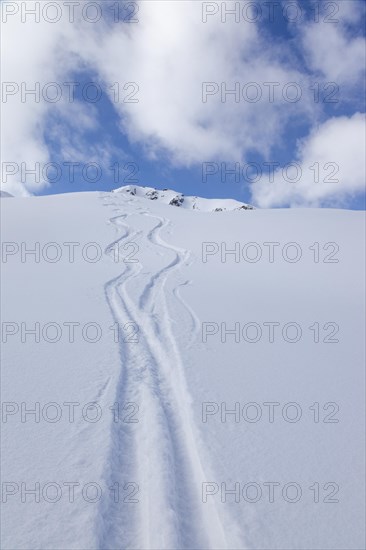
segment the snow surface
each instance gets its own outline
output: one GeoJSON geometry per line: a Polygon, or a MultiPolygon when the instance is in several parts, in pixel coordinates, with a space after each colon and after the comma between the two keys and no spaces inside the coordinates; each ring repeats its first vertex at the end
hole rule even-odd
{"type": "Polygon", "coordinates": [[[3,452],[2,457],[2,548],[7,549],[301,549],[364,549],[364,445],[365,423],[364,396],[364,213],[332,210],[256,210],[249,212],[195,212],[125,192],[75,194],[2,200],[2,242],[17,245],[2,266],[2,324],[11,322],[20,329],[2,345],[3,452]],[[25,333],[21,342],[21,323],[31,329],[37,321],[43,329],[49,323],[79,323],[72,343],[65,328],[58,342],[51,343],[52,331],[38,343],[25,333]],[[220,338],[221,323],[232,329],[237,321],[242,326],[256,322],[264,332],[259,342],[220,338]],[[24,242],[29,249],[38,244],[48,259],[56,252],[45,244],[57,243],[63,254],[56,263],[19,254],[24,242]],[[222,260],[219,251],[202,261],[202,247],[233,249],[238,241],[242,253],[237,263],[232,254],[222,260]],[[284,324],[295,321],[303,329],[300,341],[290,343],[280,336],[284,324]],[[303,254],[296,264],[283,260],[283,246],[296,241],[303,254]],[[91,322],[97,323],[103,334],[95,344],[82,337],[81,328],[91,322]],[[103,251],[100,259],[92,264],[80,252],[91,241],[103,251]],[[247,258],[242,252],[247,243],[258,243],[263,257],[254,263],[247,258]],[[225,503],[221,487],[232,488],[248,488],[247,498],[228,494],[225,503]],[[273,343],[268,342],[265,322],[281,323],[273,343]],[[202,323],[209,323],[220,332],[202,341],[202,323]],[[337,342],[323,342],[334,326],[323,328],[326,323],[338,324],[337,342]],[[298,409],[282,407],[295,402],[303,414],[297,422],[288,421],[298,409]],[[224,406],[232,410],[238,402],[242,415],[220,415],[224,406]],[[24,407],[33,408],[40,403],[40,418],[24,414],[24,407]],[[65,243],[76,242],[74,263],[70,261],[65,243]],[[301,488],[301,497],[294,503],[294,485],[282,495],[288,482],[301,488]],[[268,261],[268,242],[276,242],[274,262],[268,261]],[[321,341],[315,344],[311,327],[318,321],[321,341]],[[39,500],[24,493],[40,483],[39,500]],[[276,403],[273,423],[268,420],[268,402],[276,403]],[[77,403],[73,423],[66,403],[77,403]],[[114,341],[113,323],[120,324],[119,342],[114,341]],[[320,261],[315,260],[313,243],[320,243],[320,261]],[[65,484],[77,483],[73,500],[65,484]],[[202,419],[202,408],[219,412],[202,419]],[[118,418],[110,409],[116,401],[120,406],[118,418]],[[102,411],[100,419],[92,423],[93,411],[102,411]],[[270,482],[274,491],[273,503],[268,499],[270,482]],[[216,493],[202,498],[203,487],[216,493]],[[83,408],[91,401],[99,406],[91,410],[83,408]],[[49,421],[60,409],[62,413],[58,421],[49,421]],[[249,422],[259,411],[263,414],[257,422],[249,422]],[[119,503],[114,500],[116,486],[119,490],[119,503]],[[340,261],[325,264],[324,257],[340,261]],[[319,422],[314,416],[319,402],[319,422]],[[101,498],[92,490],[101,487],[101,498]],[[263,496],[255,498],[259,486],[263,496]]]}

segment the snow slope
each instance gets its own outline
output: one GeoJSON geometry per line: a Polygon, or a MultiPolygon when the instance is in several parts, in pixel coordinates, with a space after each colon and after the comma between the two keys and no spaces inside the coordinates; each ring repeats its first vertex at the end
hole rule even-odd
{"type": "Polygon", "coordinates": [[[161,200],[148,200],[140,193],[113,192],[73,194],[2,201],[2,440],[2,548],[7,549],[240,549],[364,549],[364,280],[364,213],[332,210],[262,210],[212,213],[172,207],[161,200]]]}

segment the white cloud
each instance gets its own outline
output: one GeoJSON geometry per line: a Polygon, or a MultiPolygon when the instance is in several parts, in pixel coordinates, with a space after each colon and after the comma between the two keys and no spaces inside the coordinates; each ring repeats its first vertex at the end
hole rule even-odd
{"type": "MultiPolygon", "coordinates": [[[[2,142],[1,147],[2,169],[2,188],[15,195],[27,195],[38,191],[48,185],[42,176],[42,168],[51,160],[45,134],[53,129],[54,136],[59,142],[62,154],[76,157],[84,147],[84,155],[88,155],[86,143],[82,138],[83,132],[97,125],[97,112],[90,103],[87,107],[81,103],[68,103],[67,88],[64,88],[60,101],[54,103],[44,100],[42,93],[46,90],[45,86],[53,82],[59,85],[70,80],[69,75],[84,65],[77,53],[77,40],[82,40],[82,30],[86,25],[80,18],[73,24],[68,23],[68,14],[64,10],[62,19],[56,23],[50,23],[41,16],[38,22],[34,16],[25,14],[24,6],[31,11],[39,2],[18,2],[2,2],[2,44],[1,53],[2,75],[2,142]],[[25,176],[25,170],[33,170],[37,162],[41,168],[36,175],[25,176]],[[68,125],[73,126],[72,139],[66,139],[68,125]],[[14,6],[18,6],[17,14],[11,16],[10,12],[14,6]],[[36,90],[36,96],[25,91],[36,90]],[[77,140],[80,148],[72,147],[77,140]],[[8,16],[6,9],[7,3],[10,7],[8,16]],[[12,170],[17,172],[13,175],[9,174],[12,170]],[[26,22],[21,22],[23,14],[26,22]],[[58,128],[59,134],[55,135],[58,128]]],[[[49,98],[54,93],[54,89],[48,88],[49,98]]],[[[49,17],[54,17],[50,10],[49,17]]]]}
{"type": "Polygon", "coordinates": [[[252,184],[252,199],[258,206],[266,208],[281,206],[304,207],[311,206],[315,207],[324,206],[343,206],[354,196],[365,191],[365,163],[366,137],[365,116],[359,112],[350,117],[343,116],[331,118],[314,131],[304,140],[298,144],[298,149],[293,168],[289,168],[288,172],[281,167],[275,171],[272,183],[268,175],[263,175],[260,181],[252,184]]]}
{"type": "MultiPolygon", "coordinates": [[[[356,36],[350,32],[349,25],[356,25],[362,16],[364,9],[364,3],[359,0],[349,0],[324,4],[319,16],[319,21],[311,21],[304,25],[299,25],[298,28],[307,63],[311,70],[319,73],[324,80],[337,83],[341,89],[341,93],[349,94],[351,89],[362,84],[365,75],[366,57],[366,40],[361,36],[356,36]],[[339,21],[334,24],[330,21],[339,21]]],[[[344,94],[341,99],[347,99],[344,94]]]]}
{"type": "MultiPolygon", "coordinates": [[[[234,160],[245,158],[249,151],[256,151],[265,155],[269,153],[273,144],[281,139],[288,119],[296,115],[312,118],[315,112],[307,91],[307,79],[298,71],[287,67],[281,60],[281,52],[265,43],[256,25],[245,21],[236,24],[232,16],[223,24],[219,15],[208,17],[207,23],[202,23],[202,6],[200,2],[163,2],[141,2],[139,16],[141,21],[127,34],[116,28],[103,39],[103,47],[95,50],[93,56],[104,79],[108,82],[125,79],[137,82],[140,88],[138,104],[125,104],[119,106],[124,128],[131,140],[137,140],[149,145],[151,151],[156,152],[160,147],[169,151],[172,161],[186,166],[215,158],[234,160]],[[223,82],[229,91],[239,82],[241,94],[246,83],[255,82],[262,97],[257,103],[250,102],[241,96],[237,104],[232,95],[226,95],[226,102],[221,102],[220,91],[202,103],[202,82],[214,82],[220,87],[223,82]],[[282,92],[288,82],[298,82],[304,97],[293,105],[283,99],[282,92]],[[277,83],[274,102],[270,103],[268,82],[277,83]]],[[[247,92],[255,93],[253,88],[247,92]]]]}

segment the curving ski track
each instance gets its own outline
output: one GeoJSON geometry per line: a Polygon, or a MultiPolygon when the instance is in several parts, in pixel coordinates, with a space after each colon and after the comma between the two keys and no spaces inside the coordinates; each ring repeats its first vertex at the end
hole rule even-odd
{"type": "Polygon", "coordinates": [[[111,426],[110,445],[105,467],[105,480],[108,486],[118,483],[121,489],[129,482],[137,482],[139,486],[138,503],[124,503],[122,494],[118,504],[111,499],[103,502],[98,512],[98,549],[215,549],[240,547],[235,528],[231,527],[229,536],[223,511],[218,509],[213,501],[203,504],[201,498],[202,481],[213,481],[193,417],[190,397],[185,379],[183,360],[173,331],[168,302],[173,306],[178,300],[185,309],[191,321],[185,332],[198,331],[198,321],[193,311],[179,296],[179,282],[168,294],[167,285],[188,261],[190,252],[166,243],[160,234],[169,224],[168,220],[130,205],[134,199],[119,197],[122,202],[107,203],[108,206],[116,206],[120,213],[109,220],[123,234],[106,248],[106,255],[115,255],[115,247],[134,239],[140,246],[139,263],[126,263],[123,272],[105,285],[105,294],[114,320],[121,326],[132,321],[139,326],[139,343],[119,343],[121,369],[117,383],[115,401],[119,403],[136,402],[140,408],[138,425],[113,422],[111,426]],[[154,252],[162,265],[146,279],[146,273],[142,273],[145,250],[154,252]],[[154,225],[145,229],[131,229],[135,216],[143,216],[142,228],[150,218],[154,225]]]}

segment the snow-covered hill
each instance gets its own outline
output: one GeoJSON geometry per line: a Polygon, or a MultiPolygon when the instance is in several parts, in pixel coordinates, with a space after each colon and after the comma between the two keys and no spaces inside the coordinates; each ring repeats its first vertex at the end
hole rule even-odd
{"type": "Polygon", "coordinates": [[[168,204],[174,206],[183,208],[208,212],[214,212],[238,210],[253,210],[253,206],[231,199],[210,199],[194,196],[186,196],[173,190],[167,189],[160,190],[155,188],[130,185],[113,190],[117,193],[127,193],[133,196],[142,197],[152,200],[156,200],[164,204],[168,204]]]}
{"type": "Polygon", "coordinates": [[[2,239],[2,485],[2,548],[7,549],[226,549],[364,549],[364,451],[365,421],[364,398],[364,213],[332,210],[254,210],[247,214],[235,211],[202,214],[141,196],[122,191],[107,193],[81,193],[1,201],[2,239]]]}

